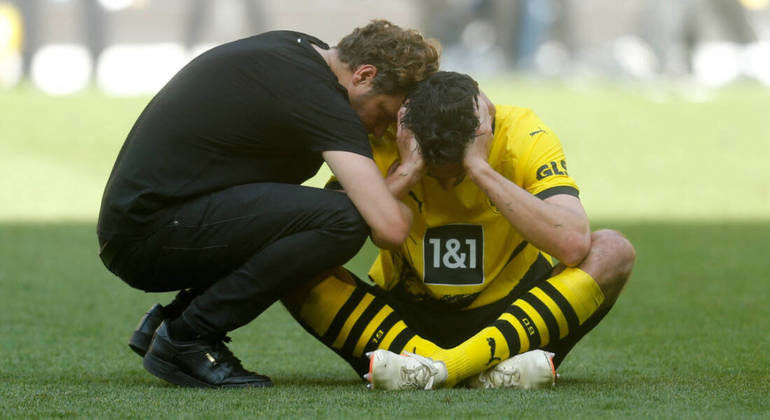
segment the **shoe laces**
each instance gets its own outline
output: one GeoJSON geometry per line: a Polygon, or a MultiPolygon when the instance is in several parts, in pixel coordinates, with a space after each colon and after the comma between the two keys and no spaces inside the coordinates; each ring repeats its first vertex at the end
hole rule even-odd
{"type": "Polygon", "coordinates": [[[438,370],[434,365],[432,360],[416,354],[408,352],[403,352],[402,355],[409,357],[419,363],[413,367],[402,366],[401,371],[401,376],[405,384],[414,388],[432,389],[436,375],[438,374],[438,370]]]}
{"type": "Polygon", "coordinates": [[[212,351],[214,359],[214,366],[227,363],[231,366],[233,371],[244,371],[241,361],[235,356],[225,343],[231,342],[231,338],[225,335],[212,338],[209,342],[212,347],[212,351]]]}
{"type": "Polygon", "coordinates": [[[500,369],[492,368],[488,373],[484,379],[495,387],[499,387],[503,386],[507,387],[520,385],[521,379],[521,370],[518,366],[511,369],[500,369]]]}

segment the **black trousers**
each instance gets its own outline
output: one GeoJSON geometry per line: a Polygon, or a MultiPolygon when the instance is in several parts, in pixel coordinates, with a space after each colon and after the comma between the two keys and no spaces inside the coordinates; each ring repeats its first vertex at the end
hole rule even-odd
{"type": "Polygon", "coordinates": [[[290,184],[256,183],[234,187],[184,203],[166,225],[143,240],[118,243],[107,243],[104,248],[113,246],[108,268],[132,287],[149,292],[161,292],[195,288],[197,294],[180,315],[202,336],[218,336],[248,323],[294,286],[312,278],[323,271],[343,264],[353,257],[363,244],[368,234],[368,227],[345,193],[290,184]]]}

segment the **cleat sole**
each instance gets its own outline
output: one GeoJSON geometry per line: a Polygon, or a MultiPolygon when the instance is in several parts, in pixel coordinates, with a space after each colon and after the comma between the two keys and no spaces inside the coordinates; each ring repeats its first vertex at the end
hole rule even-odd
{"type": "Polygon", "coordinates": [[[199,380],[183,372],[174,365],[163,360],[151,354],[146,354],[143,360],[143,367],[149,372],[159,378],[169,382],[183,387],[216,389],[219,388],[238,388],[270,387],[274,384],[269,380],[239,384],[228,384],[219,386],[206,383],[199,380]]]}

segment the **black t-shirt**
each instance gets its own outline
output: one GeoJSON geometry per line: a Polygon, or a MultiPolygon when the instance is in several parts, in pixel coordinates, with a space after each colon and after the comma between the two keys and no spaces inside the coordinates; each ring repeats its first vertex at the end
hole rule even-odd
{"type": "Polygon", "coordinates": [[[312,44],[328,50],[329,46],[312,36],[288,31],[274,31],[222,45],[197,57],[174,76],[146,107],[131,130],[120,152],[105,189],[99,219],[98,231],[101,240],[140,238],[167,221],[180,204],[190,199],[237,185],[259,182],[301,183],[315,174],[323,162],[321,152],[333,150],[354,152],[368,157],[372,156],[365,128],[350,105],[346,91],[312,44]]]}

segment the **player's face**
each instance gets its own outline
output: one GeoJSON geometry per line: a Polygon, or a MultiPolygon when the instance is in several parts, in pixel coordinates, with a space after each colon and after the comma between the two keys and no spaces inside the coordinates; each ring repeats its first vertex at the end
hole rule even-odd
{"type": "Polygon", "coordinates": [[[447,164],[439,164],[429,165],[427,168],[427,175],[435,179],[444,190],[450,189],[462,182],[466,175],[462,164],[458,163],[451,163],[447,164]]]}
{"type": "Polygon", "coordinates": [[[353,108],[358,114],[367,131],[376,138],[380,138],[385,132],[390,125],[396,122],[397,113],[406,95],[391,95],[379,93],[373,93],[370,91],[360,96],[351,97],[351,104],[353,108]]]}

